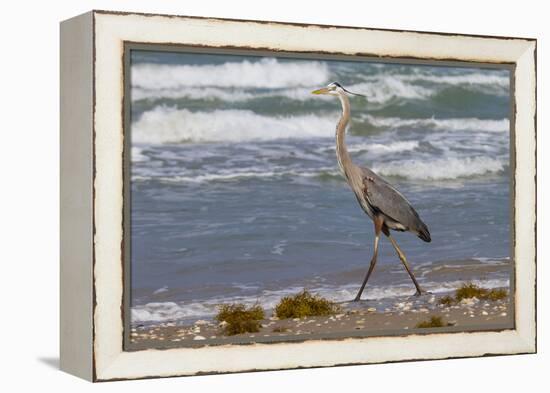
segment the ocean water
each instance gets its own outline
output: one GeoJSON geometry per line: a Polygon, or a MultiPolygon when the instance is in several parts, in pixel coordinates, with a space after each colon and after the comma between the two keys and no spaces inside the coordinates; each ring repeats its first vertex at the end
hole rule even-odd
{"type": "MultiPolygon", "coordinates": [[[[131,298],[133,325],[169,321],[188,322],[214,315],[217,304],[236,301],[273,307],[281,296],[306,288],[340,302],[354,298],[368,267],[373,247],[373,226],[338,171],[334,145],[334,132],[341,105],[335,97],[312,96],[310,91],[336,80],[349,90],[367,97],[351,97],[352,121],[346,141],[355,164],[368,166],[396,186],[411,202],[431,231],[432,243],[425,243],[410,233],[394,234],[422,286],[433,292],[449,291],[468,280],[491,288],[510,285],[510,217],[509,144],[510,76],[508,70],[235,56],[132,51],[131,64],[131,298]]],[[[378,264],[362,298],[385,299],[414,293],[414,287],[389,242],[382,238],[378,264]]]]}

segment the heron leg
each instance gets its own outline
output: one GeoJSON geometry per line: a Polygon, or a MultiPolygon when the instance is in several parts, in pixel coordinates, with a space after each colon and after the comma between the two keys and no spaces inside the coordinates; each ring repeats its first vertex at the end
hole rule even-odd
{"type": "Polygon", "coordinates": [[[422,294],[424,292],[419,285],[406,259],[405,255],[401,250],[397,244],[395,240],[391,235],[387,235],[391,242],[405,268],[413,282],[416,288],[416,292],[415,295],[418,296],[422,294]]]}
{"type": "Polygon", "coordinates": [[[354,300],[355,301],[359,301],[363,291],[373,271],[377,261],[378,248],[380,233],[382,226],[383,221],[381,219],[375,218],[374,223],[375,229],[375,233],[374,250],[373,255],[371,259],[369,268],[360,289],[354,300]]]}

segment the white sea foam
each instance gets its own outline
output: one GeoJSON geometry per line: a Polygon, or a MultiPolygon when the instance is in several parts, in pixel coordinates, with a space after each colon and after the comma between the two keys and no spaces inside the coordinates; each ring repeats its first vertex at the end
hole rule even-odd
{"type": "MultiPolygon", "coordinates": [[[[325,83],[312,84],[299,87],[294,86],[282,88],[275,88],[268,91],[252,91],[250,87],[234,87],[212,86],[205,87],[189,86],[149,87],[133,86],[131,92],[133,101],[144,99],[159,99],[163,98],[174,99],[184,98],[198,100],[220,100],[228,102],[239,102],[265,98],[282,97],[297,101],[322,100],[328,101],[334,98],[327,96],[312,96],[311,91],[320,86],[324,87],[325,83]]],[[[369,103],[384,104],[395,99],[425,99],[436,93],[435,89],[420,86],[389,78],[373,82],[356,84],[349,87],[350,91],[359,92],[367,97],[369,103]]]]}
{"type": "Polygon", "coordinates": [[[217,110],[210,112],[192,112],[184,109],[180,110],[159,105],[152,110],[144,113],[138,121],[132,124],[132,133],[133,143],[158,144],[187,142],[185,141],[200,142],[223,141],[232,142],[254,140],[269,140],[285,138],[298,138],[329,137],[333,136],[334,120],[338,115],[326,116],[321,116],[314,114],[295,116],[286,116],[270,117],[259,115],[247,110],[217,110]]]}
{"type": "MultiPolygon", "coordinates": [[[[321,137],[332,137],[337,113],[320,115],[310,114],[294,116],[263,116],[248,110],[217,110],[209,112],[196,112],[164,106],[158,106],[144,113],[139,120],[132,124],[133,143],[155,144],[189,142],[212,142],[223,141],[227,142],[256,141],[280,139],[297,139],[321,137]]],[[[492,132],[505,132],[509,130],[509,119],[487,120],[474,118],[428,119],[402,119],[394,117],[378,117],[366,115],[362,118],[374,126],[391,129],[400,128],[421,128],[445,131],[458,131],[462,130],[492,132]]],[[[386,146],[380,145],[370,145],[370,151],[398,152],[416,147],[413,142],[398,142],[386,146]]],[[[132,157],[135,162],[147,159],[138,148],[132,148],[132,157]]]]}
{"type": "MultiPolygon", "coordinates": [[[[326,85],[330,81],[331,71],[325,62],[313,61],[282,61],[272,58],[264,58],[258,61],[227,62],[220,64],[192,65],[155,64],[149,63],[137,64],[132,67],[132,100],[163,98],[218,99],[231,102],[244,101],[265,97],[285,97],[299,101],[311,100],[311,89],[326,85]]],[[[489,91],[493,94],[509,94],[509,78],[505,73],[485,72],[475,72],[453,75],[440,75],[422,72],[410,74],[381,73],[362,77],[364,81],[346,87],[350,90],[365,94],[371,103],[383,104],[394,99],[425,99],[440,91],[445,86],[460,86],[481,91],[489,91]]],[[[322,100],[327,97],[315,97],[322,100]]]]}
{"type": "Polygon", "coordinates": [[[444,74],[446,75],[417,71],[417,72],[404,74],[394,73],[382,73],[374,75],[364,75],[363,80],[370,82],[375,82],[384,78],[410,83],[411,82],[427,82],[439,84],[458,85],[462,86],[467,85],[497,86],[503,88],[508,88],[510,82],[509,75],[503,71],[495,72],[469,72],[452,75],[453,74],[444,74]]]}
{"type": "MultiPolygon", "coordinates": [[[[457,281],[452,281],[435,284],[430,284],[424,285],[425,289],[430,292],[435,293],[442,293],[447,292],[454,291],[465,283],[461,280],[455,280],[457,281]]],[[[498,288],[509,287],[509,279],[496,279],[479,279],[469,280],[468,282],[483,288],[489,289],[498,288]]]]}
{"type": "MultiPolygon", "coordinates": [[[[414,291],[409,283],[404,284],[387,286],[371,286],[367,291],[365,296],[371,300],[378,300],[395,298],[412,295],[414,291]]],[[[346,285],[337,288],[329,287],[323,287],[310,290],[335,302],[346,302],[354,298],[357,292],[357,285],[346,285]]],[[[443,293],[455,290],[465,282],[458,280],[455,281],[439,282],[426,282],[422,283],[422,287],[426,290],[433,293],[443,293]]],[[[494,288],[509,287],[509,279],[496,279],[476,280],[469,281],[481,287],[490,289],[494,288]]]]}
{"type": "MultiPolygon", "coordinates": [[[[236,296],[220,298],[213,298],[202,301],[178,302],[154,302],[135,306],[131,308],[132,322],[135,324],[197,319],[202,318],[211,318],[217,313],[219,304],[230,303],[241,303],[248,305],[260,304],[264,309],[269,310],[273,309],[282,297],[300,292],[304,288],[298,287],[291,287],[279,290],[265,290],[254,296],[236,296]]],[[[372,286],[367,289],[366,297],[371,300],[379,300],[396,298],[413,295],[414,290],[409,283],[400,285],[388,286],[372,286]]],[[[357,285],[334,286],[325,286],[307,289],[312,293],[318,294],[335,302],[347,302],[355,297],[357,290],[357,285]]],[[[433,293],[442,293],[452,291],[464,283],[460,281],[449,281],[447,282],[426,282],[422,284],[425,289],[433,293]]],[[[473,280],[472,283],[488,289],[509,286],[509,279],[489,279],[485,280],[473,280]]]]}
{"type": "Polygon", "coordinates": [[[179,99],[181,98],[199,100],[219,100],[229,102],[239,102],[265,98],[284,97],[294,100],[300,101],[317,100],[331,100],[330,96],[312,96],[311,91],[324,84],[313,84],[307,87],[300,87],[278,88],[267,91],[258,91],[253,88],[239,87],[234,88],[212,87],[175,86],[163,88],[145,88],[137,86],[132,87],[131,94],[133,102],[144,99],[159,99],[163,98],[172,99],[179,99]]]}
{"type": "Polygon", "coordinates": [[[132,318],[132,323],[155,322],[162,322],[188,319],[192,317],[199,318],[211,317],[217,313],[219,304],[228,303],[241,303],[250,306],[259,303],[266,309],[273,309],[281,297],[299,292],[302,288],[294,287],[290,287],[276,291],[264,290],[256,296],[231,296],[220,298],[212,298],[201,301],[179,302],[153,302],[142,305],[133,306],[131,310],[132,318]]]}
{"type": "MultiPolygon", "coordinates": [[[[416,150],[419,146],[419,141],[396,141],[398,142],[378,143],[354,143],[350,142],[347,147],[349,153],[356,153],[367,152],[373,154],[381,154],[402,152],[416,150]]],[[[331,144],[331,146],[322,147],[317,149],[319,153],[330,151],[335,152],[335,145],[331,144]]]]}
{"type": "Polygon", "coordinates": [[[392,129],[393,128],[423,128],[435,130],[456,131],[468,130],[473,131],[498,132],[504,132],[509,131],[509,120],[505,118],[496,120],[489,119],[467,118],[457,118],[439,119],[431,118],[409,119],[404,119],[396,117],[378,117],[370,115],[365,115],[361,117],[374,126],[392,129]]]}
{"type": "Polygon", "coordinates": [[[179,87],[157,88],[152,88],[132,87],[131,94],[132,100],[136,101],[144,99],[162,99],[160,98],[174,99],[185,98],[199,100],[212,100],[216,99],[228,102],[234,102],[247,101],[261,97],[263,95],[248,92],[243,89],[232,89],[213,87],[179,87]]]}
{"type": "Polygon", "coordinates": [[[153,292],[154,295],[160,294],[168,291],[168,287],[166,286],[164,286],[158,289],[153,292]]]}
{"type": "Polygon", "coordinates": [[[318,176],[324,173],[336,176],[339,172],[333,167],[329,168],[322,168],[312,171],[277,168],[273,168],[269,170],[244,170],[240,169],[226,170],[220,170],[215,173],[205,174],[196,174],[169,176],[155,175],[148,176],[146,175],[133,175],[131,180],[136,182],[152,180],[153,176],[155,180],[167,183],[192,183],[196,184],[212,182],[230,182],[245,179],[278,178],[286,176],[309,178],[318,176]]]}
{"type": "Polygon", "coordinates": [[[494,73],[496,72],[487,72],[483,73],[477,72],[469,73],[454,75],[447,75],[425,74],[421,73],[409,75],[402,75],[400,78],[411,81],[427,81],[435,83],[442,83],[454,85],[463,85],[467,84],[472,85],[476,84],[479,85],[490,85],[508,88],[510,80],[508,75],[502,72],[494,73]]]}
{"type": "Polygon", "coordinates": [[[132,146],[131,151],[131,160],[134,162],[143,162],[148,160],[148,158],[147,156],[143,154],[143,150],[141,148],[134,146],[132,146]]]}
{"type": "Polygon", "coordinates": [[[399,141],[385,144],[377,143],[363,143],[350,145],[348,148],[348,152],[360,152],[365,151],[376,154],[401,152],[415,150],[419,145],[419,141],[399,141]]]}
{"type": "Polygon", "coordinates": [[[273,246],[271,253],[275,255],[283,255],[284,252],[287,245],[287,241],[286,240],[282,240],[273,246]]]}
{"type": "Polygon", "coordinates": [[[472,257],[472,259],[481,262],[486,265],[508,265],[510,262],[510,257],[506,257],[497,259],[493,258],[485,257],[472,257]]]}
{"type": "Polygon", "coordinates": [[[487,73],[473,73],[457,75],[440,75],[420,73],[414,74],[382,74],[365,76],[363,82],[348,86],[348,90],[366,95],[368,101],[372,103],[383,104],[396,99],[426,99],[431,97],[439,92],[447,85],[469,88],[476,87],[478,91],[492,86],[491,93],[508,94],[509,80],[507,76],[501,74],[487,73]],[[419,84],[418,82],[429,82],[434,85],[428,86],[424,83],[419,84]]]}
{"type": "Polygon", "coordinates": [[[328,82],[329,72],[326,63],[315,61],[282,61],[272,58],[263,58],[258,61],[229,62],[216,65],[176,65],[154,64],[137,64],[132,67],[132,86],[137,88],[153,90],[160,89],[173,89],[181,87],[235,87],[258,88],[281,88],[293,86],[303,86],[322,85],[328,82]]]}
{"type": "Polygon", "coordinates": [[[412,84],[395,77],[387,75],[388,76],[378,76],[370,81],[349,86],[347,89],[353,92],[362,94],[366,96],[368,102],[372,103],[383,104],[395,99],[426,99],[433,95],[436,91],[435,89],[412,84]]]}
{"type": "Polygon", "coordinates": [[[132,323],[149,322],[161,322],[171,320],[178,320],[196,316],[214,315],[215,309],[199,302],[183,304],[179,304],[174,302],[153,302],[140,306],[132,307],[131,312],[132,323]]]}
{"type": "Polygon", "coordinates": [[[387,176],[397,176],[417,180],[448,180],[500,172],[504,170],[505,164],[503,160],[489,157],[483,157],[451,157],[427,160],[416,160],[396,161],[375,164],[372,169],[379,174],[387,176]]]}

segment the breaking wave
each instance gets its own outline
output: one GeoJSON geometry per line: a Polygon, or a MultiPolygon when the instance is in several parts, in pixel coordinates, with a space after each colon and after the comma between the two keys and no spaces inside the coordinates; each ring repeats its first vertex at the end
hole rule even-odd
{"type": "MultiPolygon", "coordinates": [[[[481,157],[459,157],[420,160],[409,160],[374,163],[371,169],[382,176],[399,177],[412,180],[453,180],[491,174],[502,173],[507,166],[501,159],[481,157]]],[[[340,179],[341,175],[335,166],[307,170],[284,168],[276,168],[253,170],[240,169],[218,170],[214,173],[180,173],[176,175],[170,174],[142,175],[134,175],[131,180],[139,182],[154,179],[158,181],[170,183],[198,183],[239,181],[245,179],[272,179],[286,177],[301,178],[340,179]]]]}
{"type": "Polygon", "coordinates": [[[387,144],[377,143],[363,143],[350,145],[347,150],[352,153],[366,151],[370,153],[380,154],[385,153],[391,153],[411,151],[419,147],[419,141],[400,141],[396,142],[392,142],[387,144]]]}
{"type": "Polygon", "coordinates": [[[258,61],[229,62],[215,65],[177,65],[155,64],[137,64],[132,67],[132,87],[151,90],[164,89],[175,89],[183,87],[216,87],[233,88],[237,87],[244,88],[278,88],[302,86],[321,85],[328,82],[329,73],[326,63],[311,61],[304,62],[288,61],[279,61],[273,58],[263,58],[258,61]]]}
{"type": "Polygon", "coordinates": [[[464,118],[437,119],[433,118],[407,119],[403,119],[395,117],[378,117],[366,115],[362,117],[375,127],[388,128],[423,128],[435,130],[450,131],[462,131],[466,130],[492,132],[504,132],[509,131],[509,119],[500,119],[494,120],[490,119],[464,118]]]}
{"type": "MultiPolygon", "coordinates": [[[[209,112],[192,112],[188,110],[164,106],[158,106],[144,113],[132,126],[133,142],[154,144],[192,142],[214,142],[263,141],[279,139],[295,139],[333,137],[334,124],[339,115],[335,112],[322,115],[308,114],[293,116],[264,116],[249,110],[216,110],[209,112]]],[[[404,119],[366,115],[361,118],[375,127],[391,129],[403,128],[420,129],[429,129],[439,131],[462,131],[505,132],[509,130],[509,119],[489,120],[472,118],[430,119],[404,119]]],[[[382,152],[396,152],[415,149],[414,142],[395,142],[390,145],[378,146],[372,144],[368,150],[378,150],[382,152]]]]}
{"type": "Polygon", "coordinates": [[[376,172],[382,175],[400,177],[416,180],[449,180],[502,172],[505,168],[505,163],[500,159],[479,156],[481,157],[451,157],[428,160],[408,160],[396,162],[396,161],[375,164],[372,169],[376,172]]]}
{"type": "Polygon", "coordinates": [[[259,115],[249,110],[217,110],[210,112],[194,112],[184,109],[180,110],[163,106],[159,106],[150,111],[144,113],[139,120],[132,125],[132,137],[134,143],[162,144],[167,143],[224,141],[231,142],[254,140],[268,140],[294,138],[332,137],[336,115],[330,116],[320,116],[313,114],[297,116],[283,116],[271,117],[259,115]]]}
{"type": "MultiPolygon", "coordinates": [[[[151,99],[172,99],[183,98],[208,100],[217,99],[229,102],[247,101],[267,97],[282,97],[300,101],[311,100],[311,89],[326,85],[333,79],[337,77],[326,63],[317,61],[284,61],[273,58],[263,58],[257,61],[228,62],[220,64],[194,65],[180,65],[145,63],[132,65],[132,100],[151,99]]],[[[472,72],[454,75],[442,75],[418,71],[411,73],[379,73],[375,75],[359,75],[359,81],[346,86],[349,90],[364,94],[369,102],[377,104],[384,104],[397,99],[428,99],[445,88],[458,87],[484,93],[503,95],[509,94],[509,74],[501,71],[489,72],[472,72]]],[[[316,99],[326,99],[326,97],[316,97],[316,99]]]]}
{"type": "Polygon", "coordinates": [[[379,104],[383,104],[396,99],[427,99],[438,91],[434,88],[430,88],[419,85],[412,84],[398,78],[387,76],[379,76],[369,81],[352,85],[348,88],[350,91],[362,94],[366,96],[368,102],[379,104]]]}
{"type": "Polygon", "coordinates": [[[145,181],[150,180],[154,177],[158,181],[169,183],[196,183],[219,182],[226,182],[237,181],[245,179],[260,179],[279,178],[287,176],[294,177],[301,177],[306,178],[319,177],[324,175],[333,176],[339,176],[338,170],[333,167],[329,168],[323,168],[315,170],[306,171],[295,169],[289,169],[275,168],[271,170],[220,170],[213,174],[196,174],[163,176],[163,175],[150,176],[138,175],[132,177],[132,181],[145,181]]]}
{"type": "Polygon", "coordinates": [[[412,81],[424,81],[454,85],[488,85],[497,86],[508,89],[510,81],[508,73],[500,71],[498,72],[489,72],[481,73],[477,72],[455,75],[441,75],[422,73],[407,75],[400,75],[399,78],[403,80],[412,81]]]}

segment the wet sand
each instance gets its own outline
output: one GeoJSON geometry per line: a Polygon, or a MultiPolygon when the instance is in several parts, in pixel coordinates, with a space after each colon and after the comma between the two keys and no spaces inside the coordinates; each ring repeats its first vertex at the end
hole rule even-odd
{"type": "MultiPolygon", "coordinates": [[[[199,320],[191,325],[182,325],[171,322],[167,322],[153,326],[133,328],[130,334],[131,349],[218,345],[237,343],[272,342],[283,341],[299,341],[314,338],[333,338],[411,334],[416,333],[428,333],[440,331],[455,331],[499,330],[513,327],[513,317],[508,298],[496,301],[473,299],[464,299],[460,302],[449,306],[439,304],[439,299],[445,294],[398,298],[391,304],[366,300],[358,302],[340,303],[340,313],[331,316],[282,319],[272,316],[261,321],[261,328],[259,332],[226,336],[223,330],[224,324],[209,320],[199,320]],[[441,317],[446,327],[434,328],[416,328],[418,323],[429,320],[433,316],[441,317]]],[[[268,310],[266,314],[271,315],[273,310],[268,310]]]]}

